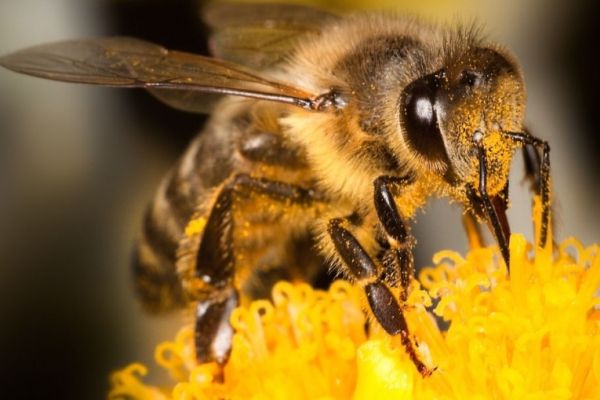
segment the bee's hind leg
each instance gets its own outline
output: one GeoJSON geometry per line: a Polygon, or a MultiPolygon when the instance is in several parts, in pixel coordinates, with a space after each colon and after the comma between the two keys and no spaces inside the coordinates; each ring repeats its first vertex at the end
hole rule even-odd
{"type": "Polygon", "coordinates": [[[221,188],[206,223],[196,258],[195,278],[201,280],[209,290],[204,290],[197,305],[195,331],[195,347],[197,361],[201,363],[215,361],[222,366],[226,363],[230,354],[233,331],[229,321],[232,312],[239,303],[239,294],[234,285],[235,265],[235,257],[233,245],[235,223],[233,215],[234,202],[242,201],[253,195],[262,195],[274,202],[310,205],[314,197],[312,191],[289,184],[265,179],[251,177],[245,174],[237,174],[221,188]]]}
{"type": "Polygon", "coordinates": [[[231,209],[233,194],[231,187],[225,186],[219,194],[206,223],[196,260],[195,278],[200,279],[209,290],[201,296],[205,299],[198,302],[196,309],[195,336],[195,344],[196,358],[199,363],[214,361],[220,364],[224,364],[229,356],[233,331],[229,321],[231,313],[239,303],[239,294],[233,286],[234,270],[234,264],[233,249],[231,245],[232,227],[231,209]]]}

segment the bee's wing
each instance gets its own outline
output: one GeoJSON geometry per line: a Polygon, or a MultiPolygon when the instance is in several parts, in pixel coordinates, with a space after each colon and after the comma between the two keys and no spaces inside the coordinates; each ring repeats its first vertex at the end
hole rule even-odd
{"type": "Polygon", "coordinates": [[[256,69],[262,69],[270,67],[282,61],[290,51],[301,36],[307,33],[317,33],[321,31],[324,23],[339,19],[335,15],[325,11],[299,5],[285,4],[213,4],[204,10],[204,20],[213,31],[210,43],[211,51],[217,57],[256,69]]]}
{"type": "Polygon", "coordinates": [[[244,68],[229,62],[187,53],[167,50],[159,45],[132,38],[116,37],[58,42],[29,48],[0,57],[0,65],[17,72],[54,80],[122,87],[141,88],[148,89],[160,99],[173,107],[194,112],[203,112],[202,95],[207,93],[214,94],[227,94],[269,100],[307,107],[312,95],[291,86],[259,76],[244,68]]]}

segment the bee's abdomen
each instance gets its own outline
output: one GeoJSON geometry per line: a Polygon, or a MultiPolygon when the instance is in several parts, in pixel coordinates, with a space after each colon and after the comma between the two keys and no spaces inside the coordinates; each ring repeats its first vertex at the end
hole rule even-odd
{"type": "MultiPolygon", "coordinates": [[[[223,140],[223,125],[210,124],[193,142],[179,161],[163,181],[146,212],[141,233],[137,242],[133,262],[133,272],[136,289],[144,307],[151,312],[163,312],[183,306],[187,301],[176,266],[176,253],[186,225],[212,188],[218,186],[231,172],[232,142],[223,140]]],[[[226,132],[231,136],[235,130],[228,126],[226,132]]]]}
{"type": "Polygon", "coordinates": [[[169,311],[180,307],[185,304],[185,297],[175,270],[174,261],[165,259],[159,259],[154,255],[149,255],[146,253],[154,251],[145,244],[138,243],[135,249],[132,264],[132,268],[135,281],[135,288],[144,308],[150,312],[156,313],[169,311]]]}
{"type": "Polygon", "coordinates": [[[153,201],[146,210],[141,233],[136,244],[132,266],[136,290],[143,305],[148,311],[155,312],[169,311],[185,304],[185,296],[175,266],[177,246],[186,221],[192,213],[193,206],[189,199],[184,207],[183,197],[182,193],[169,193],[169,187],[173,186],[174,174],[168,176],[159,189],[153,201]]]}

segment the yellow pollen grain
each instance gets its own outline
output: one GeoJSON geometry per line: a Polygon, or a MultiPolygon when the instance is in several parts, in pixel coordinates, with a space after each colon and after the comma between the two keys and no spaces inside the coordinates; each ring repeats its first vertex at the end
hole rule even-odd
{"type": "Polygon", "coordinates": [[[198,218],[194,219],[193,219],[188,223],[185,229],[185,234],[188,238],[189,237],[200,234],[203,230],[207,222],[205,218],[201,217],[198,218]]]}

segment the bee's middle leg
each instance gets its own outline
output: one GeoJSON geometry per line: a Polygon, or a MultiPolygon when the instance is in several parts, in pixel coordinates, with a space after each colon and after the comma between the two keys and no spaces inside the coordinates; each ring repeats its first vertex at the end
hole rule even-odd
{"type": "Polygon", "coordinates": [[[413,276],[414,272],[414,260],[412,250],[414,243],[414,239],[408,229],[406,224],[397,209],[390,187],[394,185],[400,187],[405,185],[410,181],[406,178],[402,178],[383,176],[376,179],[374,183],[374,202],[379,220],[386,234],[389,246],[383,258],[384,266],[387,270],[393,270],[387,274],[390,275],[399,274],[400,278],[401,292],[401,300],[406,301],[408,293],[408,287],[413,276]]]}
{"type": "Polygon", "coordinates": [[[215,361],[220,364],[226,363],[230,353],[233,330],[229,322],[231,313],[239,303],[239,293],[234,286],[235,258],[233,244],[235,224],[233,213],[234,203],[241,201],[253,195],[262,195],[275,202],[310,205],[314,197],[312,191],[286,183],[251,177],[245,174],[238,174],[222,187],[212,208],[205,227],[196,258],[195,278],[202,280],[211,290],[203,295],[196,308],[195,340],[196,359],[200,362],[215,361]]]}
{"type": "MultiPolygon", "coordinates": [[[[358,283],[364,288],[369,306],[375,318],[387,333],[391,335],[400,335],[401,340],[409,356],[419,372],[424,376],[430,375],[432,371],[421,361],[411,340],[407,323],[401,306],[384,280],[385,272],[381,270],[375,262],[350,231],[344,227],[344,219],[336,218],[329,221],[328,232],[339,255],[347,266],[358,283]]],[[[380,177],[375,182],[375,204],[379,218],[388,236],[390,248],[386,251],[396,259],[384,268],[388,268],[393,265],[400,269],[400,283],[403,287],[402,298],[406,299],[406,291],[412,275],[413,258],[411,245],[412,239],[397,209],[387,184],[404,184],[406,180],[394,181],[398,178],[380,177]]]]}

